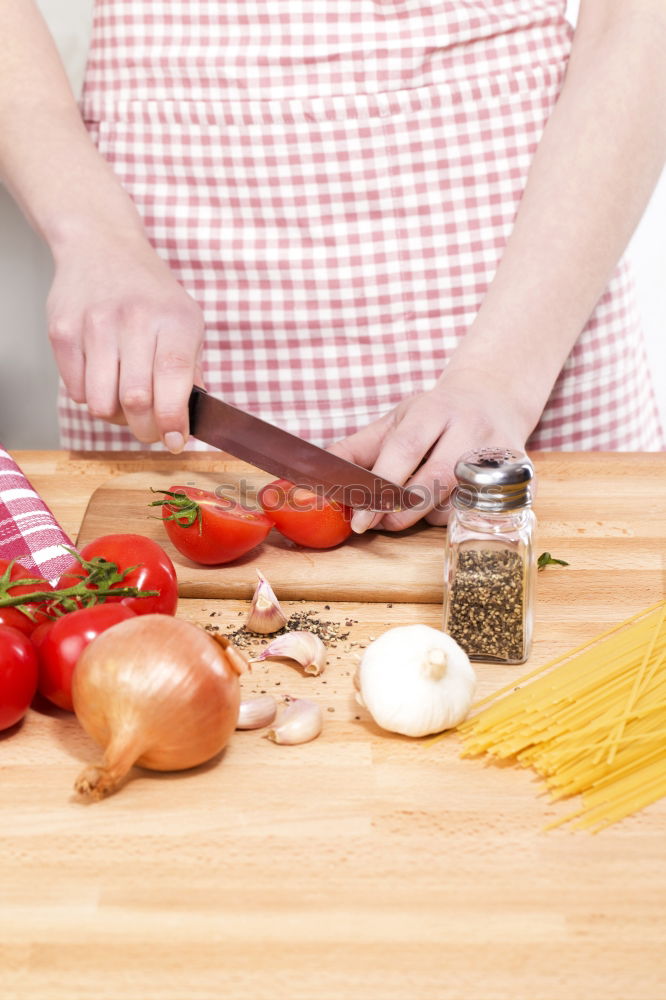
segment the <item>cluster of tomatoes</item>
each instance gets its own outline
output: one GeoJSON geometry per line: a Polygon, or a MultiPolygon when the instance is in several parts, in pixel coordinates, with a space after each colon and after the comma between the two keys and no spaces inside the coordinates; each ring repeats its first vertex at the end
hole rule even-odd
{"type": "MultiPolygon", "coordinates": [[[[138,614],[156,613],[175,614],[177,603],[177,578],[172,561],[159,544],[138,534],[117,534],[100,537],[83,548],[79,554],[89,562],[100,557],[115,564],[121,573],[130,570],[118,586],[156,592],[154,596],[134,597],[107,597],[104,602],[58,614],[58,608],[39,610],[43,606],[26,604],[30,615],[14,607],[0,607],[0,731],[10,728],[25,715],[37,692],[61,709],[73,710],[71,688],[74,667],[84,647],[99,634],[120,621],[138,614]],[[48,617],[52,609],[58,617],[48,617]]],[[[0,575],[9,570],[12,596],[71,587],[87,576],[80,563],[74,559],[52,589],[44,582],[14,585],[14,581],[36,579],[35,574],[19,565],[0,559],[0,575]]]]}
{"type": "MultiPolygon", "coordinates": [[[[55,603],[55,618],[38,604],[29,605],[30,616],[14,607],[0,607],[0,732],[16,724],[25,714],[37,692],[58,707],[72,711],[72,677],[76,663],[83,650],[97,635],[130,616],[152,613],[175,614],[178,599],[176,571],[168,555],[157,542],[137,534],[113,534],[96,539],[81,550],[80,557],[88,562],[101,558],[115,565],[124,578],[118,586],[135,588],[142,591],[156,591],[155,596],[127,597],[106,597],[103,602],[63,612],[55,603]]],[[[312,548],[330,548],[343,542],[350,534],[351,511],[280,479],[267,485],[258,493],[263,514],[216,494],[191,487],[173,486],[160,502],[166,531],[174,546],[183,554],[197,563],[215,565],[233,561],[260,544],[273,527],[297,544],[312,548]]],[[[71,587],[87,575],[80,562],[75,559],[52,589],[42,581],[19,585],[15,581],[35,579],[35,574],[17,564],[0,559],[0,576],[9,570],[12,596],[71,587]]]]}

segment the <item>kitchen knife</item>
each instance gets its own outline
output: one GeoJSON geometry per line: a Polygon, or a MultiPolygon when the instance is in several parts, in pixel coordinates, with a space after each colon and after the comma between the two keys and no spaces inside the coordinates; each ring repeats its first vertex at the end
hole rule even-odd
{"type": "Polygon", "coordinates": [[[423,502],[423,496],[375,475],[371,471],[349,462],[290,433],[214,397],[198,386],[194,386],[189,401],[190,432],[194,437],[227,452],[268,473],[353,508],[387,512],[412,508],[423,502]]]}

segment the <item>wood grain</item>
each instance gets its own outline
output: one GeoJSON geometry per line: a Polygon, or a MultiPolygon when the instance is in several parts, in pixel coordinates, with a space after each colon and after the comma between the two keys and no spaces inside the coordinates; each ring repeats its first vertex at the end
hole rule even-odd
{"type": "MultiPolygon", "coordinates": [[[[217,471],[194,472],[174,462],[174,468],[166,472],[134,472],[117,475],[95,488],[86,510],[78,537],[79,545],[113,531],[137,530],[163,544],[177,567],[180,596],[230,598],[251,597],[256,581],[256,568],[260,568],[284,599],[441,602],[445,529],[421,524],[402,533],[374,532],[352,537],[342,546],[326,551],[307,550],[293,544],[273,529],[263,544],[232,564],[213,567],[194,565],[172,546],[155,511],[148,506],[153,498],[149,488],[166,489],[175,484],[195,485],[256,506],[257,491],[271,478],[238,461],[226,460],[217,471]]],[[[562,474],[561,457],[544,454],[537,461],[539,485],[536,507],[539,551],[557,549],[557,556],[573,563],[578,570],[593,569],[634,572],[659,565],[660,553],[654,539],[663,538],[666,504],[662,483],[653,481],[653,455],[635,461],[630,475],[608,475],[594,460],[576,476],[562,474]],[[616,540],[612,550],[606,545],[609,538],[616,540]]]]}
{"type": "MultiPolygon", "coordinates": [[[[330,649],[326,672],[316,679],[281,661],[260,663],[243,680],[243,691],[312,696],[325,708],[325,729],[318,741],[298,747],[276,747],[257,733],[237,733],[220,759],[186,774],[158,775],[136,770],[119,795],[89,807],[72,800],[75,774],[99,754],[71,715],[43,706],[0,740],[0,995],[3,1000],[248,1000],[413,1000],[665,1000],[666,801],[596,836],[563,830],[542,833],[543,824],[570,807],[551,805],[529,772],[460,759],[456,736],[434,745],[382,733],[354,701],[352,677],[358,652],[386,627],[414,622],[440,625],[440,603],[308,600],[285,606],[309,611],[348,634],[330,649]]],[[[539,500],[544,546],[572,564],[539,573],[536,639],[531,661],[519,668],[476,664],[482,696],[665,595],[666,467],[664,456],[572,456],[543,459],[539,500]]],[[[140,468],[149,475],[166,471],[163,458],[96,456],[23,454],[16,457],[42,495],[75,535],[92,488],[140,468]]],[[[247,600],[183,599],[177,613],[193,621],[231,631],[245,619],[247,600]]],[[[209,457],[191,456],[186,467],[194,473],[212,472],[209,457]]]]}

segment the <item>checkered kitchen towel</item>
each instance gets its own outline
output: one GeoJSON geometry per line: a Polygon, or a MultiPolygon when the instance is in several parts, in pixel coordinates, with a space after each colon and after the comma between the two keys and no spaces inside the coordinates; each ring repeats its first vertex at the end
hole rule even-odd
{"type": "Polygon", "coordinates": [[[0,446],[0,559],[15,560],[27,569],[35,572],[35,576],[43,577],[54,584],[72,560],[71,556],[62,545],[72,546],[72,542],[59,526],[52,513],[27,480],[8,452],[0,446]]]}

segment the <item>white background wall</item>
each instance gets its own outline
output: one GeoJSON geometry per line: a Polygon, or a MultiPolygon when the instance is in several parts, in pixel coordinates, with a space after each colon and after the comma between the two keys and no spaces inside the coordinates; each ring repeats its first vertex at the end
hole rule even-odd
{"type": "MultiPolygon", "coordinates": [[[[0,440],[9,448],[45,448],[58,446],[55,406],[57,376],[45,332],[44,308],[51,272],[50,256],[25,223],[6,192],[0,188],[0,440]]],[[[650,356],[661,409],[666,421],[666,172],[632,241],[631,250],[636,269],[650,356]]],[[[78,92],[84,69],[92,0],[40,0],[40,5],[55,35],[74,86],[78,92]]],[[[577,9],[577,0],[568,5],[573,19],[577,9]]]]}
{"type": "MultiPolygon", "coordinates": [[[[50,282],[51,268],[50,255],[26,224],[6,191],[0,185],[0,440],[7,448],[58,448],[56,413],[57,375],[45,329],[45,302],[50,282]]],[[[79,92],[84,70],[93,0],[38,0],[59,46],[75,90],[79,92]]]]}

